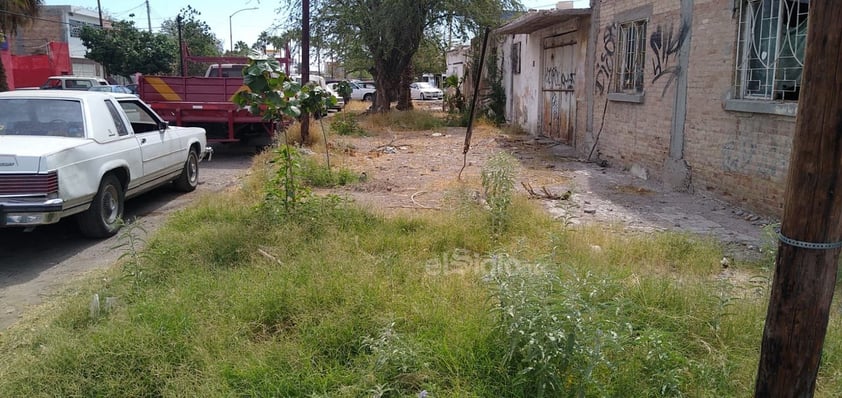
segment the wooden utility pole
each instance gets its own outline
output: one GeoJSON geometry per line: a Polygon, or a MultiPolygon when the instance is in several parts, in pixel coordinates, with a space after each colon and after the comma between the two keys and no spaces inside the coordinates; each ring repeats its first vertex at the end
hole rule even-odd
{"type": "Polygon", "coordinates": [[[755,393],[755,397],[813,397],[837,274],[837,264],[840,252],[838,241],[842,241],[842,24],[842,0],[814,0],[809,3],[809,26],[799,102],[786,191],[784,212],[773,283],[762,343],[755,393]]]}
{"type": "MultiPolygon", "coordinates": [[[[310,35],[310,0],[302,0],[302,36],[301,45],[302,47],[300,71],[302,86],[309,83],[310,72],[309,67],[310,35]]],[[[303,111],[300,118],[300,125],[302,145],[306,145],[309,139],[309,114],[303,111]]]]}

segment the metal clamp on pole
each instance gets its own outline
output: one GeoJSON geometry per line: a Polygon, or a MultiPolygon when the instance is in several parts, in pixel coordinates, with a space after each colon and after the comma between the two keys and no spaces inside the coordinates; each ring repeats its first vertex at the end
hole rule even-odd
{"type": "Polygon", "coordinates": [[[818,243],[802,241],[794,239],[787,237],[782,234],[780,229],[776,230],[779,240],[785,244],[795,247],[808,249],[825,250],[837,249],[842,248],[842,241],[838,242],[826,243],[818,243]]]}

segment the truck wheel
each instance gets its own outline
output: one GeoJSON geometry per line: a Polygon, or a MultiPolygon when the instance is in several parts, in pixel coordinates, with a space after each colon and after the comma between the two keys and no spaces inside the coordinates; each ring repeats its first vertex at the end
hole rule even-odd
{"type": "Polygon", "coordinates": [[[178,178],[174,181],[174,185],[177,190],[184,192],[190,192],[195,190],[198,185],[199,164],[198,156],[194,150],[190,150],[188,153],[188,157],[185,163],[182,171],[178,178]]]}
{"type": "Polygon", "coordinates": [[[98,191],[90,205],[89,209],[78,215],[77,222],[81,232],[84,236],[92,238],[106,238],[114,235],[120,230],[124,207],[124,193],[120,181],[112,174],[107,174],[101,181],[98,191]]]}
{"type": "Polygon", "coordinates": [[[372,100],[372,94],[368,93],[370,94],[365,94],[362,100],[367,102],[372,100]]]}

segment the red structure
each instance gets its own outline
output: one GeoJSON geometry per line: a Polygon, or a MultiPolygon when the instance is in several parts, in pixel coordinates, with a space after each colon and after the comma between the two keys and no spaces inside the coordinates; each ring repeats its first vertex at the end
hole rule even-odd
{"type": "Polygon", "coordinates": [[[44,83],[49,76],[72,74],[72,67],[67,43],[51,42],[47,46],[47,54],[37,55],[11,55],[9,50],[0,48],[0,54],[10,90],[26,87],[37,87],[44,83]]]}

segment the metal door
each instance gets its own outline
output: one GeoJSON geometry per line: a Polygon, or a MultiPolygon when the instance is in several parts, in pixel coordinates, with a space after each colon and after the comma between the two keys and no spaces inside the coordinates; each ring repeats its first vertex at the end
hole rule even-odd
{"type": "Polygon", "coordinates": [[[575,32],[544,38],[543,47],[542,90],[542,127],[541,131],[543,135],[566,144],[570,144],[575,124],[576,102],[574,89],[576,76],[576,50],[575,32]]]}

